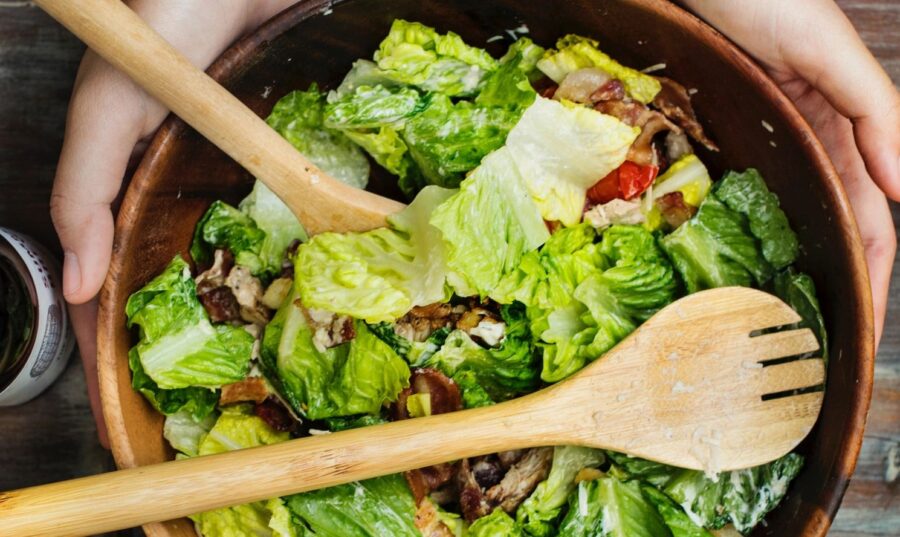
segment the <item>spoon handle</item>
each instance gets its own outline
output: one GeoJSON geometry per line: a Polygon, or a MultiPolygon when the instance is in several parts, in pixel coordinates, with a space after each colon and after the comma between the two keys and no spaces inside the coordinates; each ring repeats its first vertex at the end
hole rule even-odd
{"type": "Polygon", "coordinates": [[[415,419],[295,440],[268,446],[147,466],[18,490],[0,494],[0,535],[44,537],[90,535],[188,515],[222,507],[277,497],[498,451],[559,443],[563,436],[564,420],[552,418],[560,413],[544,400],[545,391],[494,406],[415,419]]]}
{"type": "Polygon", "coordinates": [[[402,204],[344,184],[334,179],[311,163],[253,112],[210,77],[192,64],[144,22],[120,0],[36,0],[36,4],[76,35],[99,55],[120,70],[264,183],[288,205],[311,234],[327,231],[360,231],[384,226],[386,216],[402,209],[402,204]]]}

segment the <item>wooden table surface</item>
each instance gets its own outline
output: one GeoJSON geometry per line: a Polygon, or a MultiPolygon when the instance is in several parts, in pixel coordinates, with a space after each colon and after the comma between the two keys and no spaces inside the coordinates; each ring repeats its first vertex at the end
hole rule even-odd
{"type": "MultiPolygon", "coordinates": [[[[67,101],[83,47],[76,40],[28,2],[0,0],[0,226],[8,226],[34,236],[47,245],[58,247],[48,213],[48,202],[55,165],[62,139],[67,101]]],[[[74,358],[60,380],[40,398],[18,408],[0,408],[0,491],[96,473],[113,468],[111,457],[96,441],[96,432],[87,400],[80,361],[74,358]]],[[[830,533],[833,537],[900,536],[900,485],[894,472],[892,483],[885,480],[890,457],[900,465],[900,263],[895,260],[890,306],[876,366],[874,395],[865,439],[857,470],[830,533]]],[[[896,84],[900,84],[900,0],[843,0],[839,2],[896,84]]],[[[892,204],[896,232],[900,222],[900,205],[892,204]]]]}

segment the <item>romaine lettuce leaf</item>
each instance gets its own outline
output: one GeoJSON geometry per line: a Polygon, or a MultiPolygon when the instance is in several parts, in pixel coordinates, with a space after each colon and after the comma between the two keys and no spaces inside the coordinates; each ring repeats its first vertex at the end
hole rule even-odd
{"type": "Polygon", "coordinates": [[[290,438],[289,433],[277,431],[268,426],[264,420],[254,415],[252,405],[234,405],[223,407],[222,412],[211,429],[198,445],[198,455],[202,456],[214,454],[283,442],[290,438]]]}
{"type": "Polygon", "coordinates": [[[527,254],[518,268],[502,279],[491,296],[500,303],[518,300],[526,305],[531,331],[539,340],[537,345],[543,349],[543,366],[541,377],[545,382],[556,382],[570,375],[601,355],[636,328],[638,324],[675,298],[676,284],[672,267],[662,254],[651,234],[640,226],[613,226],[606,230],[600,243],[593,243],[597,233],[588,223],[556,231],[540,251],[527,254]]]}
{"type": "Polygon", "coordinates": [[[353,63],[350,70],[345,76],[338,88],[328,93],[326,99],[328,103],[332,103],[354,92],[361,86],[382,86],[386,88],[396,88],[405,86],[406,85],[393,79],[381,70],[374,62],[364,59],[359,59],[353,63]]]}
{"type": "Polygon", "coordinates": [[[440,349],[425,362],[425,366],[436,368],[448,376],[455,379],[466,371],[471,372],[475,378],[469,377],[463,382],[473,381],[487,393],[491,401],[498,402],[532,391],[537,387],[539,380],[539,367],[531,342],[524,310],[520,305],[502,307],[503,318],[507,325],[507,334],[498,348],[485,349],[473,340],[462,329],[451,332],[440,349]]]}
{"type": "Polygon", "coordinates": [[[196,420],[188,411],[182,410],[166,417],[163,430],[163,435],[173,448],[187,456],[198,456],[200,443],[217,421],[218,415],[213,413],[200,420],[196,420]]]}
{"type": "Polygon", "coordinates": [[[508,515],[502,508],[497,508],[490,514],[480,518],[473,522],[468,531],[468,537],[523,537],[522,530],[515,520],[508,515]]]}
{"type": "Polygon", "coordinates": [[[649,104],[661,89],[661,84],[653,77],[631,68],[623,66],[597,48],[599,44],[596,40],[569,34],[557,42],[557,50],[548,50],[542,59],[537,63],[537,67],[555,82],[559,83],[570,73],[576,70],[587,67],[597,67],[622,82],[628,95],[632,98],[645,104],[649,104]]]}
{"type": "Polygon", "coordinates": [[[613,477],[603,477],[599,479],[580,482],[575,490],[569,495],[569,511],[560,526],[559,537],[670,537],[671,534],[656,509],[642,495],[639,483],[635,481],[623,482],[613,477]]]}
{"type": "Polygon", "coordinates": [[[228,325],[213,326],[196,295],[196,288],[187,264],[180,256],[176,256],[162,274],[152,280],[144,287],[130,296],[125,309],[129,327],[139,326],[139,342],[130,350],[140,362],[142,371],[160,388],[167,390],[192,387],[216,388],[225,384],[241,380],[248,374],[254,338],[241,328],[228,325]]]}
{"type": "Polygon", "coordinates": [[[388,126],[383,126],[376,130],[351,130],[345,131],[345,135],[368,153],[381,166],[394,175],[398,176],[398,185],[405,195],[412,199],[418,191],[428,185],[427,181],[416,163],[409,154],[408,147],[395,128],[388,126]]]}
{"type": "Polygon", "coordinates": [[[295,519],[305,524],[319,537],[422,537],[414,523],[415,505],[412,495],[402,475],[395,474],[337,486],[287,497],[286,502],[295,519]]]}
{"type": "Polygon", "coordinates": [[[251,270],[254,275],[262,275],[268,267],[260,255],[267,234],[258,227],[254,220],[236,208],[222,201],[214,201],[196,226],[190,252],[192,259],[199,264],[211,264],[213,248],[227,248],[235,256],[235,262],[251,270]]]}
{"type": "Polygon", "coordinates": [[[769,191],[762,177],[756,169],[750,168],[741,173],[730,171],[715,185],[715,195],[732,210],[742,214],[748,219],[750,232],[760,241],[763,257],[778,270],[791,264],[796,259],[799,249],[797,238],[790,226],[784,212],[780,209],[778,197],[769,191]]]}
{"type": "Polygon", "coordinates": [[[277,102],[267,119],[267,123],[314,164],[333,177],[349,185],[364,189],[368,181],[369,173],[369,163],[358,147],[338,131],[328,128],[324,124],[325,96],[314,83],[307,91],[295,91],[288,94],[277,102]]]}
{"type": "Polygon", "coordinates": [[[302,533],[298,534],[290,520],[290,514],[281,499],[276,498],[262,502],[258,502],[225,508],[194,515],[189,517],[194,521],[199,532],[204,537],[302,537],[309,534],[302,533]]]}
{"type": "Polygon", "coordinates": [[[803,318],[798,326],[809,328],[815,333],[819,341],[820,347],[819,352],[824,359],[828,359],[828,337],[816,294],[814,282],[809,275],[796,272],[791,267],[776,275],[773,281],[773,292],[784,301],[803,318]]]}
{"type": "Polygon", "coordinates": [[[484,86],[475,100],[476,104],[483,106],[497,106],[520,110],[527,108],[534,100],[537,94],[531,84],[531,78],[535,72],[535,66],[538,59],[543,55],[544,49],[533,43],[528,37],[522,37],[512,44],[505,55],[500,59],[498,68],[486,78],[484,86]]]}
{"type": "Polygon", "coordinates": [[[607,456],[615,463],[614,470],[625,478],[642,480],[658,488],[679,505],[694,524],[709,529],[718,529],[730,523],[743,533],[748,533],[757,524],[779,503],[786,493],[788,485],[798,474],[803,464],[803,457],[793,452],[768,464],[748,469],[721,473],[714,478],[708,477],[701,471],[681,469],[608,451],[607,456]]]}
{"type": "Polygon", "coordinates": [[[461,185],[460,191],[435,209],[429,223],[441,231],[448,250],[447,263],[456,274],[451,276],[451,282],[458,294],[466,296],[474,294],[488,295],[506,273],[515,270],[524,254],[537,248],[547,240],[549,234],[538,210],[525,189],[517,173],[508,149],[503,148],[490,154],[461,185]]]}
{"type": "Polygon", "coordinates": [[[654,200],[673,192],[681,192],[685,203],[694,207],[698,207],[706,197],[712,185],[712,181],[706,168],[697,156],[693,154],[686,154],[670,165],[668,169],[655,180],[652,190],[652,195],[654,200]]]}
{"type": "Polygon", "coordinates": [[[688,291],[692,293],[704,289],[727,286],[749,286],[754,282],[761,284],[772,278],[773,269],[760,252],[755,238],[751,235],[744,216],[726,207],[714,194],[707,197],[701,205],[697,214],[670,234],[661,239],[660,244],[680,274],[688,291]]]}
{"type": "Polygon", "coordinates": [[[267,187],[261,181],[256,181],[250,194],[240,202],[239,209],[253,220],[261,231],[265,231],[265,236],[258,251],[258,256],[267,267],[268,274],[273,276],[280,273],[287,249],[295,240],[306,241],[307,235],[304,229],[296,217],[284,203],[267,187]]]}
{"type": "Polygon", "coordinates": [[[411,157],[415,161],[428,183],[449,188],[456,188],[467,172],[477,167],[486,155],[503,145],[509,132],[522,112],[494,106],[488,107],[476,105],[469,101],[452,102],[446,95],[432,93],[430,101],[423,111],[409,118],[402,132],[403,138],[409,148],[411,157]]]}
{"type": "Polygon", "coordinates": [[[641,130],[629,126],[615,118],[585,107],[567,105],[538,96],[507,136],[506,147],[529,192],[537,204],[544,219],[550,221],[559,221],[568,226],[574,225],[581,221],[587,189],[624,162],[627,151],[641,130]]]}
{"type": "Polygon", "coordinates": [[[162,389],[144,372],[138,353],[134,347],[129,352],[129,366],[132,371],[132,388],[144,395],[154,408],[164,415],[171,415],[181,412],[188,414],[195,420],[200,421],[213,413],[219,400],[219,392],[208,388],[194,387],[175,389],[162,389]]]}
{"type": "Polygon", "coordinates": [[[398,82],[416,86],[426,91],[440,93],[451,97],[472,95],[477,91],[487,73],[496,69],[497,61],[484,50],[468,46],[456,33],[439,34],[434,29],[418,23],[397,19],[393,23],[388,36],[383,40],[373,58],[384,76],[398,82]]]}
{"type": "Polygon", "coordinates": [[[459,387],[464,408],[476,408],[495,404],[495,402],[481,384],[479,384],[477,375],[472,369],[464,369],[455,374],[451,378],[459,387]]]}
{"type": "Polygon", "coordinates": [[[295,286],[305,306],[347,315],[373,323],[396,320],[415,306],[444,301],[449,298],[445,285],[447,274],[447,263],[440,231],[427,223],[432,210],[451,196],[451,191],[432,186],[424,189],[404,211],[389,218],[390,226],[363,233],[321,233],[299,247],[295,262],[295,286]]]}
{"type": "MultiPolygon", "coordinates": [[[[256,537],[260,536],[283,537],[297,537],[283,501],[277,498],[269,500],[219,509],[190,516],[204,537],[256,537]]],[[[207,455],[277,443],[288,440],[289,434],[272,430],[261,418],[254,416],[250,405],[237,405],[225,408],[212,428],[199,444],[198,455],[207,455]]]]}
{"type": "Polygon", "coordinates": [[[527,534],[537,537],[545,537],[553,534],[558,519],[569,495],[576,488],[575,477],[581,469],[598,467],[605,459],[602,451],[578,446],[556,446],[554,450],[552,466],[548,478],[539,484],[535,490],[517,510],[516,518],[527,534]]]}
{"type": "Polygon", "coordinates": [[[382,126],[401,126],[405,120],[421,111],[427,104],[427,98],[424,102],[418,91],[409,87],[389,88],[381,85],[371,86],[363,85],[326,105],[324,112],[324,125],[328,128],[341,130],[378,128],[382,126]]]}
{"type": "Polygon", "coordinates": [[[407,386],[410,374],[408,366],[390,347],[371,332],[366,324],[360,321],[354,323],[356,337],[350,341],[320,352],[313,343],[313,335],[302,307],[298,304],[295,293],[285,301],[266,328],[261,345],[261,359],[266,376],[296,411],[314,419],[377,413],[383,403],[395,400],[400,391],[407,386]]]}
{"type": "Polygon", "coordinates": [[[668,528],[674,537],[714,537],[709,532],[692,521],[688,515],[670,498],[658,489],[650,485],[642,484],[640,488],[642,493],[647,501],[651,503],[657,510],[668,528]]]}

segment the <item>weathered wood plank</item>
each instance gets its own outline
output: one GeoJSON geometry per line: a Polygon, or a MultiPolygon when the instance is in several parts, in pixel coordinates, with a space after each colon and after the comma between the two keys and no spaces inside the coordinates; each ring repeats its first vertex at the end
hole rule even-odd
{"type": "MultiPolygon", "coordinates": [[[[47,210],[55,164],[62,138],[66,106],[77,64],[83,50],[78,42],[26,1],[0,0],[0,225],[13,225],[49,245],[57,244],[47,210]]],[[[84,391],[83,375],[80,364],[74,360],[58,383],[42,397],[17,409],[0,409],[0,490],[96,473],[113,467],[109,456],[95,441],[95,431],[84,391]]],[[[890,308],[876,368],[876,383],[867,434],[855,476],[830,534],[834,537],[875,537],[900,536],[900,484],[885,482],[886,458],[892,448],[900,450],[900,368],[900,260],[896,260],[890,308]]],[[[895,83],[900,84],[900,3],[895,0],[838,0],[840,4],[895,83]]],[[[892,204],[896,225],[900,220],[900,205],[892,204]]],[[[122,536],[139,533],[121,532],[122,536]]]]}

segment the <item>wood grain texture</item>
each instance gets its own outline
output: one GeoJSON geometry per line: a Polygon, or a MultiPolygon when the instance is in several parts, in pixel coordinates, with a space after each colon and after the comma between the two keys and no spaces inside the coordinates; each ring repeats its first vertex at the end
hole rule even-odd
{"type": "Polygon", "coordinates": [[[822,358],[811,358],[763,367],[764,362],[817,351],[820,345],[808,328],[751,336],[755,332],[799,322],[802,318],[784,302],[766,292],[732,286],[691,294],[662,309],[603,357],[563,381],[535,393],[495,405],[289,441],[265,447],[152,465],[64,482],[0,493],[0,534],[27,537],[73,537],[179,517],[232,505],[242,504],[498,452],[544,446],[578,445],[623,452],[684,468],[713,471],[737,470],[767,463],[791,452],[812,430],[822,405],[822,391],[768,400],[762,396],[823,385],[826,376],[822,358]]]}
{"type": "MultiPolygon", "coordinates": [[[[65,109],[82,46],[48,17],[25,2],[1,2],[0,7],[0,223],[32,234],[48,245],[57,244],[47,210],[52,177],[64,127],[65,109]]],[[[112,467],[109,455],[95,441],[93,421],[89,413],[80,364],[73,360],[60,381],[46,394],[22,407],[0,410],[0,491],[96,473],[112,467]]],[[[887,453],[900,444],[900,262],[896,261],[887,321],[875,369],[875,388],[866,437],[857,469],[829,535],[837,537],[900,536],[900,486],[884,481],[887,453]]],[[[894,81],[900,84],[900,2],[888,0],[838,0],[894,81]]],[[[900,217],[900,205],[892,204],[896,227],[900,217]]]]}

